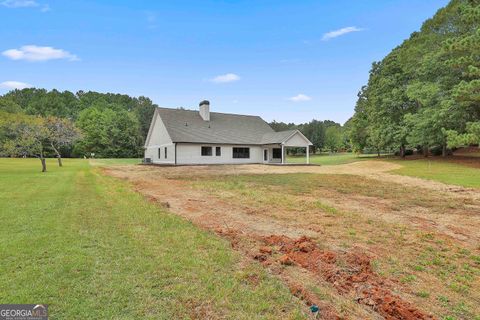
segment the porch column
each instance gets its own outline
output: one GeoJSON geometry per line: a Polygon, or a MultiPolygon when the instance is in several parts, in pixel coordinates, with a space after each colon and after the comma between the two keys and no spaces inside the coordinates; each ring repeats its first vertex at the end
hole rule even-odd
{"type": "Polygon", "coordinates": [[[309,147],[307,144],[306,149],[306,161],[308,165],[309,163],[309,147]]]}
{"type": "Polygon", "coordinates": [[[282,143],[281,148],[281,163],[283,164],[285,163],[284,158],[285,157],[284,152],[284,146],[282,143]]]}

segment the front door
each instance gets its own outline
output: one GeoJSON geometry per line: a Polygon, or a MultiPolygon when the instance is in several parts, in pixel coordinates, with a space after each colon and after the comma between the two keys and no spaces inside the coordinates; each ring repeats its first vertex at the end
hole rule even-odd
{"type": "Polygon", "coordinates": [[[264,162],[268,162],[268,149],[264,149],[264,162]]]}

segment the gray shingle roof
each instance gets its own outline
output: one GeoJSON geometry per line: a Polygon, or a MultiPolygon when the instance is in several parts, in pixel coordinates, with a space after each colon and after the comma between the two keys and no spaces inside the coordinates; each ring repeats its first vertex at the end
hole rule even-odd
{"type": "Polygon", "coordinates": [[[210,112],[210,121],[204,121],[197,110],[190,110],[163,108],[157,108],[158,113],[162,119],[173,142],[207,143],[238,144],[252,145],[274,143],[281,143],[286,138],[291,135],[294,131],[275,132],[262,118],[255,116],[210,112]]]}
{"type": "Polygon", "coordinates": [[[298,130],[287,130],[285,131],[276,132],[268,133],[264,134],[261,141],[261,144],[274,144],[283,142],[288,138],[294,133],[298,130]]]}

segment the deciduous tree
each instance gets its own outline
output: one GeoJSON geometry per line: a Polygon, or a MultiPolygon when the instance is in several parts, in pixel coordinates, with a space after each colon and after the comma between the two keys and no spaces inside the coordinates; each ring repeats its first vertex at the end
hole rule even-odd
{"type": "Polygon", "coordinates": [[[11,156],[33,156],[38,158],[41,162],[43,173],[47,170],[45,158],[45,146],[48,142],[49,136],[49,131],[45,124],[45,120],[40,117],[23,117],[16,120],[10,124],[11,138],[4,141],[3,144],[3,149],[5,153],[11,156]]]}
{"type": "Polygon", "coordinates": [[[50,116],[45,119],[45,124],[48,130],[49,135],[48,138],[48,142],[50,146],[55,153],[57,157],[59,167],[63,166],[62,163],[62,159],[60,151],[62,147],[72,146],[75,142],[81,138],[81,133],[79,129],[75,127],[74,123],[67,119],[50,116]]]}

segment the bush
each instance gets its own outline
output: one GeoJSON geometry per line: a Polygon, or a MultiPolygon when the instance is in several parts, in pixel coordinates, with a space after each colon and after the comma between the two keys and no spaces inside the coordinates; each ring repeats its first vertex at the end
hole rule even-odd
{"type": "Polygon", "coordinates": [[[405,155],[408,156],[412,155],[414,154],[414,150],[412,149],[406,149],[405,151],[405,155]]]}
{"type": "MultiPolygon", "coordinates": [[[[437,146],[430,148],[430,154],[435,155],[433,156],[438,156],[442,155],[442,146],[437,146]]],[[[452,155],[452,150],[447,148],[447,155],[452,155]]]]}
{"type": "MultiPolygon", "coordinates": [[[[414,150],[412,149],[405,149],[405,156],[413,155],[414,154],[414,150]]],[[[394,155],[396,156],[400,156],[400,151],[398,150],[396,151],[395,151],[394,155]]]]}
{"type": "Polygon", "coordinates": [[[443,155],[442,154],[442,147],[440,146],[436,146],[431,148],[430,149],[430,154],[431,154],[435,156],[443,155]]]}

